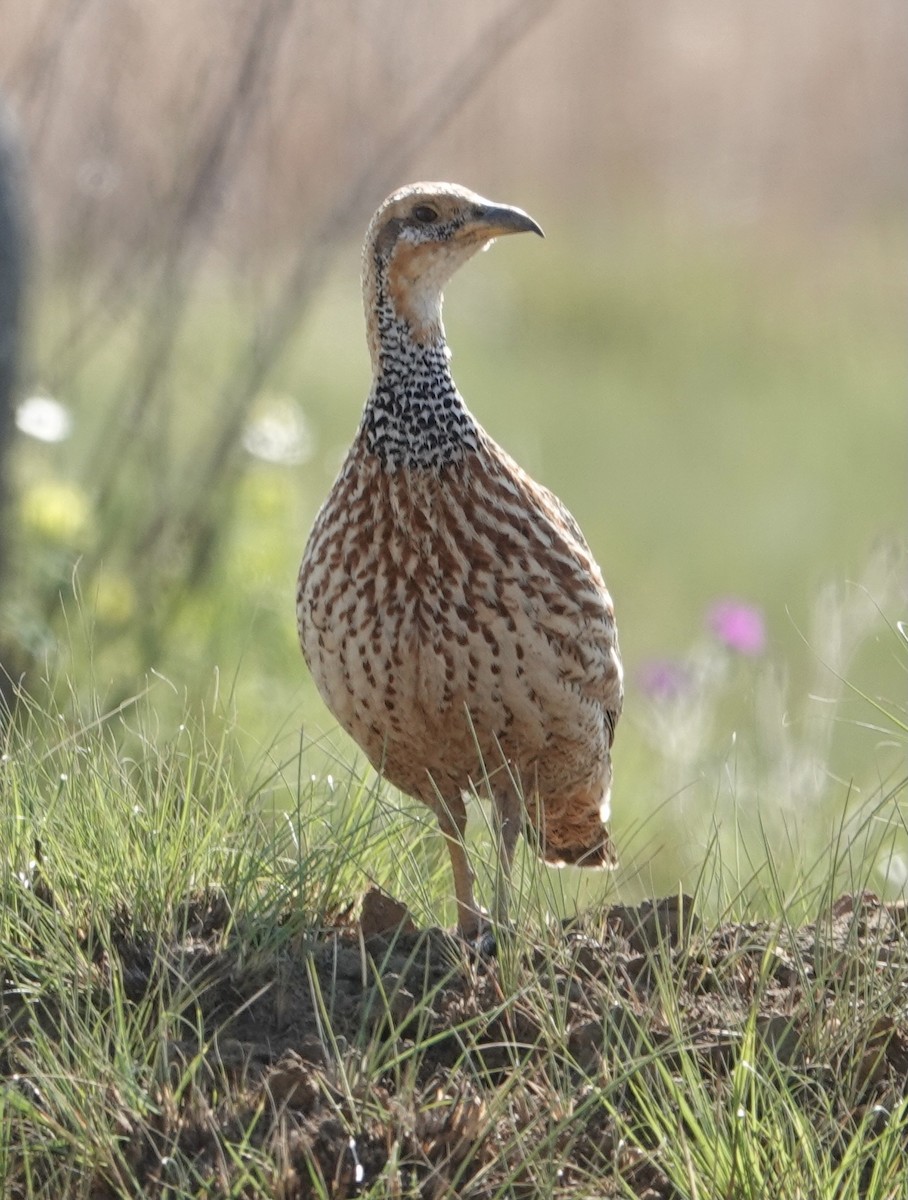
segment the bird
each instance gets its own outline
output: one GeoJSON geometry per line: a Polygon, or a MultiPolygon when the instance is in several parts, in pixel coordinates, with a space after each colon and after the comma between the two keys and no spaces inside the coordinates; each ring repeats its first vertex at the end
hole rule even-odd
{"type": "Polygon", "coordinates": [[[578,524],[560,500],[521,468],[475,419],[453,381],[442,315],[443,289],[457,268],[498,237],[543,229],[520,208],[495,203],[458,184],[422,181],[398,189],[379,206],[368,227],[363,248],[362,286],[372,383],[357,432],[307,540],[299,575],[296,601],[299,638],[307,666],[327,707],[385,780],[434,811],[451,857],[459,934],[470,940],[489,928],[489,915],[474,899],[474,877],[464,843],[467,797],[477,794],[491,801],[497,850],[492,920],[508,922],[512,864],[521,831],[544,862],[608,868],[617,862],[609,834],[612,744],[623,701],[623,676],[612,597],[578,524]]]}

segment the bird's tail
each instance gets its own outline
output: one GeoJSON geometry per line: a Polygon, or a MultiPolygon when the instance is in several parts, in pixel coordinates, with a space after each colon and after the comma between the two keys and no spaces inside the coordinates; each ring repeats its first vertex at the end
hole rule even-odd
{"type": "Polygon", "coordinates": [[[535,805],[526,805],[530,828],[527,832],[531,838],[535,835],[537,853],[549,865],[576,865],[588,868],[613,868],[618,861],[606,823],[609,813],[609,789],[607,780],[605,787],[585,788],[555,797],[550,796],[535,805]]]}
{"type": "Polygon", "coordinates": [[[551,836],[540,840],[539,853],[547,864],[556,866],[575,865],[585,868],[611,869],[618,865],[618,859],[607,830],[600,826],[597,838],[591,843],[586,841],[574,842],[564,845],[554,842],[551,836]]]}

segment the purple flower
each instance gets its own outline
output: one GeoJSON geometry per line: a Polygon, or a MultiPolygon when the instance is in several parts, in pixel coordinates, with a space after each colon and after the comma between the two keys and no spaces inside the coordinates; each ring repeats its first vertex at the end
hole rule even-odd
{"type": "Polygon", "coordinates": [[[691,682],[689,672],[682,663],[668,659],[654,659],[642,664],[637,674],[641,689],[652,699],[662,701],[672,700],[687,690],[691,682]]]}
{"type": "Polygon", "coordinates": [[[766,633],[763,615],[759,609],[739,600],[729,598],[715,602],[708,611],[707,618],[708,626],[716,638],[731,650],[746,656],[758,656],[764,651],[766,644],[766,633]]]}

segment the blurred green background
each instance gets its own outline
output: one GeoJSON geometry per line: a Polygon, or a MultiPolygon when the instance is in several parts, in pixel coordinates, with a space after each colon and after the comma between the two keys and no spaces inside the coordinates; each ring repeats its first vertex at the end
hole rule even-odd
{"type": "MultiPolygon", "coordinates": [[[[529,211],[546,228],[547,241],[512,239],[470,265],[449,287],[446,317],[457,382],[473,411],[520,463],[564,498],[584,528],[616,599],[629,690],[617,751],[616,822],[627,843],[651,841],[650,815],[660,813],[656,875],[672,880],[688,842],[695,862],[711,820],[760,804],[828,831],[841,804],[892,787],[903,767],[897,727],[836,677],[897,712],[905,690],[905,645],[893,626],[904,610],[906,234],[905,226],[908,12],[894,0],[746,4],[594,2],[411,4],[399,0],[128,5],[1,3],[0,83],[19,129],[30,230],[28,322],[20,368],[2,614],[6,666],[30,686],[72,678],[114,706],[150,682],[165,733],[188,700],[231,712],[249,757],[293,758],[301,730],[347,762],[353,756],[315,695],[296,647],[293,583],[308,529],[356,426],[369,383],[358,280],[360,238],[373,209],[392,188],[412,178],[449,178],[529,211]],[[766,652],[742,657],[708,633],[709,606],[731,596],[764,618],[766,652]],[[651,685],[653,664],[676,672],[669,690],[651,685]]],[[[322,749],[311,749],[305,769],[326,770],[322,749]]]]}

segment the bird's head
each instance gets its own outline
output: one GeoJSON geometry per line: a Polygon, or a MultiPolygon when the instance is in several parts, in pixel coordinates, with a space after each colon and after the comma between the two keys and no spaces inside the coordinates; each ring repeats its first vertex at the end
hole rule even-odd
{"type": "MultiPolygon", "coordinates": [[[[545,236],[540,226],[521,209],[494,203],[463,187],[448,183],[416,183],[402,188],[390,195],[375,213],[368,229],[364,246],[364,293],[368,322],[379,303],[390,304],[395,318],[406,323],[411,337],[422,345],[443,337],[441,318],[442,290],[455,271],[474,254],[499,236],[530,231],[545,236]]],[[[370,342],[375,355],[378,331],[370,326],[370,342]]]]}

